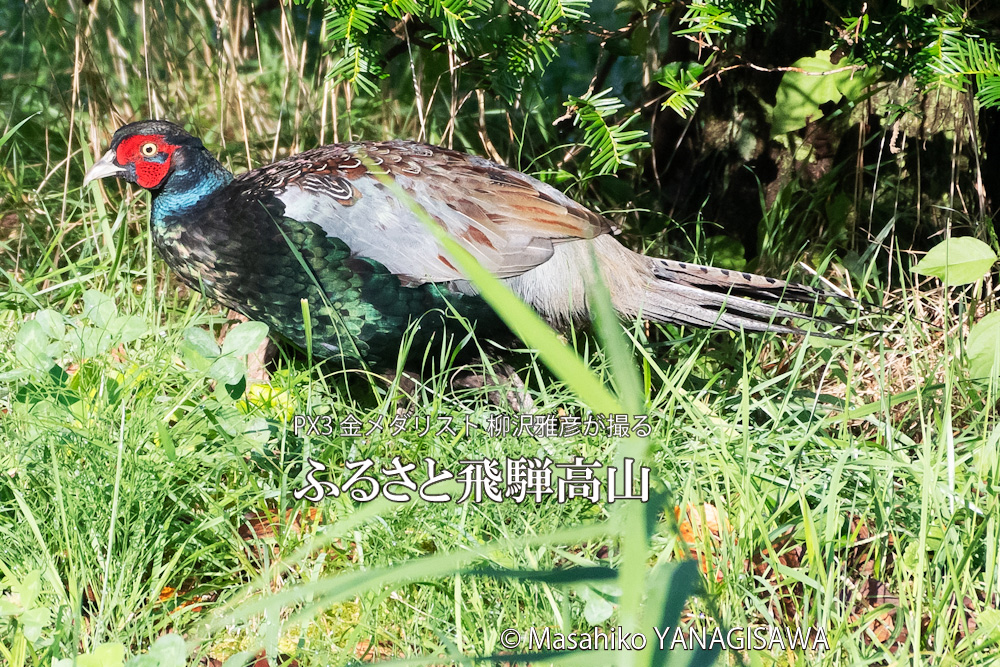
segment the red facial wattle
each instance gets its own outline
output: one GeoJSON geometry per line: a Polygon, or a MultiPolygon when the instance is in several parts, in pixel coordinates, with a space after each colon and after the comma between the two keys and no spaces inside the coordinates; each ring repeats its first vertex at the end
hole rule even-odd
{"type": "Polygon", "coordinates": [[[116,150],[116,160],[118,164],[125,165],[131,162],[135,164],[136,184],[147,189],[153,189],[160,185],[169,172],[171,159],[176,146],[166,143],[163,135],[136,135],[127,138],[120,143],[116,150]],[[157,151],[151,155],[144,155],[141,149],[148,144],[155,144],[157,151]],[[166,152],[166,157],[162,162],[150,159],[166,152]]]}

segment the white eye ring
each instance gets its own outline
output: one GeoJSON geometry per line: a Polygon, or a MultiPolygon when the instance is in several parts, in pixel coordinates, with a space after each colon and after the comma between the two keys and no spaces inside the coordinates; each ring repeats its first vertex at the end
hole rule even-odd
{"type": "Polygon", "coordinates": [[[143,144],[140,148],[140,153],[145,156],[150,157],[157,154],[159,152],[156,144],[151,142],[143,144]]]}

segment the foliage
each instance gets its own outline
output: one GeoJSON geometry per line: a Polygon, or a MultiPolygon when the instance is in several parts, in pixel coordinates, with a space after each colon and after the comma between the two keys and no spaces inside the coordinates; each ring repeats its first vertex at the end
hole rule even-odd
{"type": "Polygon", "coordinates": [[[913,74],[926,86],[943,85],[959,90],[974,90],[981,103],[988,107],[1000,107],[1000,53],[995,43],[989,40],[985,26],[971,19],[966,12],[956,7],[929,11],[929,6],[915,6],[904,10],[900,5],[880,7],[876,13],[847,18],[841,33],[841,43],[855,61],[870,67],[883,69],[886,79],[913,74]]]}
{"type": "Polygon", "coordinates": [[[387,76],[382,53],[398,45],[446,53],[453,60],[447,64],[450,70],[458,69],[480,80],[479,85],[511,102],[520,90],[526,77],[539,75],[552,59],[559,41],[584,18],[591,0],[531,0],[526,7],[496,0],[402,0],[386,3],[375,0],[329,0],[325,21],[330,47],[340,55],[331,73],[335,80],[348,82],[363,92],[376,94],[376,80],[387,76]]]}
{"type": "MultiPolygon", "coordinates": [[[[67,320],[60,312],[50,309],[38,311],[35,318],[24,323],[15,336],[13,350],[22,365],[21,376],[32,375],[36,377],[50,371],[56,363],[56,358],[61,358],[64,366],[68,362],[79,363],[86,359],[103,355],[116,346],[127,344],[147,334],[149,330],[145,322],[133,315],[118,315],[116,304],[106,295],[95,290],[86,290],[83,295],[83,305],[80,317],[67,320]]],[[[13,379],[20,376],[14,375],[5,379],[13,379]]]]}
{"type": "Polygon", "coordinates": [[[0,653],[5,659],[5,664],[14,667],[21,667],[27,663],[28,648],[42,644],[43,633],[53,620],[53,610],[41,601],[43,587],[41,570],[37,569],[30,571],[20,578],[1,561],[0,563],[4,576],[0,583],[0,627],[0,653]]]}
{"type": "Polygon", "coordinates": [[[993,380],[1000,376],[1000,312],[991,312],[973,325],[969,332],[966,345],[966,352],[969,363],[969,369],[970,377],[993,380]]]}
{"type": "Polygon", "coordinates": [[[594,152],[590,165],[590,169],[600,175],[616,172],[622,166],[635,166],[628,158],[629,153],[642,148],[648,148],[649,144],[641,139],[646,133],[642,130],[626,130],[627,126],[637,119],[638,115],[632,115],[619,124],[609,125],[607,119],[624,106],[618,99],[608,96],[612,89],[608,89],[599,93],[585,95],[581,97],[572,97],[565,105],[575,111],[575,122],[584,128],[583,142],[594,152]]]}
{"type": "Polygon", "coordinates": [[[707,66],[711,65],[711,56],[704,65],[697,63],[682,63],[678,62],[668,63],[657,72],[656,81],[670,92],[663,103],[663,108],[670,108],[680,116],[685,117],[689,116],[697,110],[697,100],[705,95],[699,78],[707,66]]]}
{"type": "Polygon", "coordinates": [[[960,237],[947,240],[935,246],[912,268],[914,272],[922,275],[938,277],[947,286],[965,285],[981,279],[998,259],[996,254],[988,245],[977,239],[969,237],[960,237]]]}
{"type": "MultiPolygon", "coordinates": [[[[524,6],[499,0],[452,1],[446,0],[408,0],[386,4],[376,0],[326,1],[325,25],[328,42],[337,58],[329,74],[334,82],[345,82],[359,93],[373,97],[380,95],[378,81],[390,76],[392,54],[408,54],[417,105],[423,103],[423,89],[437,91],[439,87],[449,89],[451,120],[475,89],[500,99],[509,107],[523,103],[526,89],[537,86],[562,43],[586,37],[590,0],[532,0],[524,6]]],[[[649,146],[642,139],[646,131],[624,129],[640,118],[634,110],[616,122],[611,119],[626,106],[608,89],[596,94],[592,89],[582,95],[569,95],[565,105],[584,132],[579,141],[593,153],[586,174],[602,175],[616,172],[621,166],[634,166],[628,155],[649,146]]]]}
{"type": "Polygon", "coordinates": [[[247,366],[242,359],[254,352],[267,336],[268,326],[258,322],[242,322],[229,330],[221,347],[217,344],[212,336],[203,329],[196,327],[191,327],[184,332],[185,340],[181,350],[191,367],[203,372],[210,378],[224,384],[234,386],[246,381],[247,366]]]}
{"type": "MultiPolygon", "coordinates": [[[[986,35],[985,26],[970,18],[966,12],[954,7],[938,9],[926,4],[893,2],[864,5],[862,15],[842,17],[842,26],[827,41],[827,49],[838,51],[832,67],[829,51],[818,51],[814,57],[822,61],[818,71],[813,60],[807,59],[791,64],[785,71],[783,86],[790,86],[789,78],[797,77],[800,83],[808,81],[800,73],[832,70],[829,75],[813,77],[813,87],[841,85],[853,70],[864,70],[857,74],[869,86],[877,82],[913,75],[925,86],[945,85],[960,90],[974,89],[981,103],[988,107],[1000,107],[1000,50],[986,35]],[[835,75],[836,83],[822,83],[830,75],[835,75]]],[[[749,29],[775,20],[774,5],[770,3],[755,4],[738,0],[717,0],[713,2],[696,2],[689,5],[681,22],[684,27],[673,32],[699,44],[714,46],[723,53],[749,29]]],[[[663,105],[685,116],[693,112],[700,85],[717,76],[719,68],[728,69],[734,58],[719,55],[716,50],[707,50],[706,71],[696,85],[665,79],[662,83],[673,92],[663,105]]],[[[800,101],[778,99],[776,111],[817,119],[821,102],[838,100],[839,96],[826,93],[815,97],[806,94],[800,101]]],[[[780,121],[776,134],[797,129],[803,124],[780,121]]],[[[796,9],[805,9],[807,2],[795,2],[796,9]]]]}
{"type": "Polygon", "coordinates": [[[862,73],[848,67],[838,67],[832,64],[830,51],[818,51],[814,55],[797,60],[783,76],[777,91],[771,127],[772,136],[800,130],[824,115],[820,107],[829,103],[838,103],[844,96],[852,103],[856,102],[866,87],[862,73]]]}

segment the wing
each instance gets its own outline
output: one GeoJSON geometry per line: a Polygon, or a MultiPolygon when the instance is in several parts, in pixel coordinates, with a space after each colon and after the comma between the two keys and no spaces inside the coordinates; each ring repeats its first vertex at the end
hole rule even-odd
{"type": "Polygon", "coordinates": [[[420,220],[369,171],[367,164],[382,169],[486,268],[499,277],[518,276],[551,258],[554,244],[593,237],[613,231],[610,222],[569,199],[558,190],[524,174],[477,157],[437,147],[404,141],[331,145],[312,150],[239,176],[244,186],[267,191],[284,205],[284,217],[320,225],[329,236],[342,240],[356,255],[377,261],[407,284],[454,281],[464,278],[420,220]]]}

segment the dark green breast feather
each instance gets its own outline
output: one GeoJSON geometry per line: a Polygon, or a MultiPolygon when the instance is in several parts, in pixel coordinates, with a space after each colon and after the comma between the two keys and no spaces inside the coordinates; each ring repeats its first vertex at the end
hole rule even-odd
{"type": "Polygon", "coordinates": [[[341,360],[354,367],[366,362],[378,366],[395,365],[402,337],[411,323],[420,320],[416,337],[419,344],[442,332],[451,309],[474,320],[487,318],[496,323],[496,316],[479,297],[453,293],[443,286],[430,283],[407,285],[376,261],[355,255],[343,240],[331,235],[317,222],[292,219],[284,215],[284,204],[255,182],[239,179],[204,198],[194,210],[187,209],[181,215],[155,215],[157,205],[154,200],[153,240],[170,267],[188,284],[221,303],[269,326],[272,330],[304,349],[307,343],[301,300],[307,298],[312,328],[311,336],[313,355],[341,360]]]}

